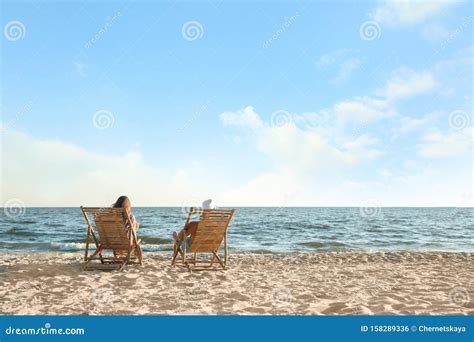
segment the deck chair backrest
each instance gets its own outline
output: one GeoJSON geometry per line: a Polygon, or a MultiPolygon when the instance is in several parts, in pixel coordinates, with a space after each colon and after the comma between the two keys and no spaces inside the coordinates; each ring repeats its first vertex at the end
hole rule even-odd
{"type": "Polygon", "coordinates": [[[199,211],[200,214],[198,226],[195,236],[191,240],[189,244],[189,252],[193,253],[196,252],[204,252],[217,251],[219,248],[225,236],[229,224],[233,216],[234,210],[216,209],[205,209],[199,211]]]}
{"type": "Polygon", "coordinates": [[[99,242],[104,248],[113,249],[114,251],[127,250],[130,248],[130,238],[127,233],[125,228],[129,217],[125,208],[85,208],[85,211],[92,216],[92,219],[99,236],[99,242]]]}

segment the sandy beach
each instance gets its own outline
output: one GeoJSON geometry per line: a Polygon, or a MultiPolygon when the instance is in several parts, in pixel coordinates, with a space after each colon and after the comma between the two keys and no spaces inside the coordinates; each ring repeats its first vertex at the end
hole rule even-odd
{"type": "Polygon", "coordinates": [[[161,254],[147,255],[143,266],[128,266],[123,272],[97,271],[81,271],[81,255],[72,253],[54,253],[16,254],[0,258],[0,314],[29,315],[45,314],[50,315],[183,315],[331,315],[335,314],[350,315],[474,315],[474,255],[470,253],[359,253],[347,252],[279,255],[245,254],[231,256],[227,270],[206,270],[189,272],[181,267],[171,267],[169,256],[161,254]]]}

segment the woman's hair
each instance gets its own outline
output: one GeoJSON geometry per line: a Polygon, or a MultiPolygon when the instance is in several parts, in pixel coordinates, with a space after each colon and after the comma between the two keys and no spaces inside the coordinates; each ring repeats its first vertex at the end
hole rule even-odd
{"type": "Polygon", "coordinates": [[[131,209],[131,204],[130,199],[126,196],[120,196],[115,203],[114,202],[113,208],[126,208],[131,209]]]}

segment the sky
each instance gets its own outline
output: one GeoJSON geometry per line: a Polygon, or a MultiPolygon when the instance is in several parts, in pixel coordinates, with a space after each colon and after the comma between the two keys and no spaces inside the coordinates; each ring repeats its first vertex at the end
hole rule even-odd
{"type": "Polygon", "coordinates": [[[190,206],[212,197],[216,206],[463,206],[473,206],[473,3],[469,1],[234,1],[66,1],[16,1],[1,1],[1,161],[1,202],[4,207],[18,203],[27,206],[99,206],[111,204],[120,195],[129,195],[134,206],[190,206]]]}

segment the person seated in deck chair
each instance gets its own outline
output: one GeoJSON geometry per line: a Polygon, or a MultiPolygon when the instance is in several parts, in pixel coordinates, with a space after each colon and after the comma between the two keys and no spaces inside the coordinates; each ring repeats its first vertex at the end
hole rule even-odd
{"type": "Polygon", "coordinates": [[[125,233],[126,231],[128,237],[130,238],[132,232],[132,228],[135,233],[138,229],[139,225],[135,218],[135,217],[132,212],[131,202],[129,198],[126,196],[120,196],[112,206],[114,208],[127,208],[130,215],[126,225],[125,226],[125,233]]]}
{"type": "MultiPolygon", "coordinates": [[[[181,242],[185,236],[188,238],[193,236],[196,232],[198,225],[199,221],[190,221],[178,234],[177,232],[173,232],[173,240],[176,242],[181,242]]],[[[202,204],[201,208],[204,209],[213,209],[212,203],[212,199],[205,200],[202,204]]]]}

